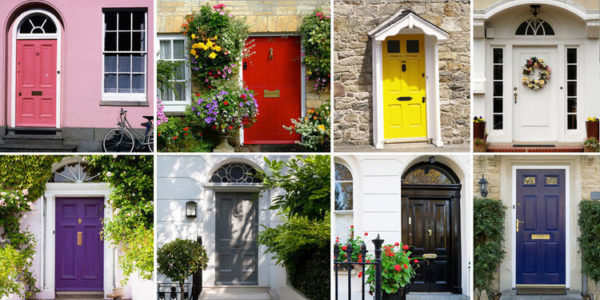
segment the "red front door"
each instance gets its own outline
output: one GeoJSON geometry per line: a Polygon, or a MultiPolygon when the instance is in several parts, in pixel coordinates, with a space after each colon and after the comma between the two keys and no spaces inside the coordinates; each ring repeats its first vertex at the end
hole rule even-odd
{"type": "Polygon", "coordinates": [[[57,40],[17,40],[17,47],[16,102],[16,127],[56,127],[56,100],[57,58],[57,40]]]}
{"type": "Polygon", "coordinates": [[[290,133],[281,126],[292,126],[291,120],[301,117],[301,76],[300,37],[254,37],[249,40],[254,40],[255,46],[251,52],[256,52],[244,61],[243,77],[248,88],[254,91],[258,104],[259,114],[257,122],[251,127],[244,130],[244,144],[292,144],[299,139],[298,135],[290,133]]]}

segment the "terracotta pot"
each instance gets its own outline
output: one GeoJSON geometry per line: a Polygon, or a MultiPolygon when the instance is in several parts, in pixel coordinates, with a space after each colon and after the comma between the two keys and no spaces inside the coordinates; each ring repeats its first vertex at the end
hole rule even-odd
{"type": "Polygon", "coordinates": [[[599,135],[599,126],[600,122],[598,121],[586,121],[586,126],[587,138],[596,138],[596,140],[600,140],[599,135]]]}
{"type": "Polygon", "coordinates": [[[473,123],[473,137],[474,139],[478,139],[485,140],[485,133],[486,123],[485,121],[483,122],[473,123]]]}
{"type": "Polygon", "coordinates": [[[384,291],[382,296],[382,300],[406,300],[406,297],[407,291],[406,287],[402,287],[394,294],[388,294],[384,291]]]}
{"type": "Polygon", "coordinates": [[[485,144],[474,144],[473,149],[474,152],[487,152],[487,144],[483,143],[485,144]]]}
{"type": "Polygon", "coordinates": [[[584,152],[598,152],[598,148],[596,147],[584,147],[584,152]]]}

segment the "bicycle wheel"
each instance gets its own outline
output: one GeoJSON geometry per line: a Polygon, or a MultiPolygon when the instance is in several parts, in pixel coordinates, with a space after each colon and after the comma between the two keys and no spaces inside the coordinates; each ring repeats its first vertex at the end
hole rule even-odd
{"type": "Polygon", "coordinates": [[[152,129],[151,128],[147,136],[147,146],[150,152],[153,152],[154,150],[154,130],[152,129]]]}
{"type": "Polygon", "coordinates": [[[106,134],[103,141],[103,148],[105,152],[132,152],[134,148],[135,142],[132,135],[129,131],[119,128],[109,130],[106,134]]]}

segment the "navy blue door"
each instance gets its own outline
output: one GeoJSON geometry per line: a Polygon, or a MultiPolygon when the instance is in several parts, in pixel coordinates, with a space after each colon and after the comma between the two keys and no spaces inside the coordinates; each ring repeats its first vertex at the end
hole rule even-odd
{"type": "Polygon", "coordinates": [[[516,285],[552,284],[565,285],[565,191],[566,185],[565,170],[553,169],[518,169],[517,174],[517,194],[516,209],[517,213],[516,234],[516,285]]]}

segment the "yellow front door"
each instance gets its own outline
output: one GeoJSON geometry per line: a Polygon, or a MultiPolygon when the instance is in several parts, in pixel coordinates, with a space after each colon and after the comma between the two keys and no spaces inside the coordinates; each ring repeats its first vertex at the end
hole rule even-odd
{"type": "Polygon", "coordinates": [[[382,52],[384,124],[384,139],[419,138],[427,138],[426,89],[424,43],[424,35],[398,35],[386,39],[383,43],[382,52]]]}

